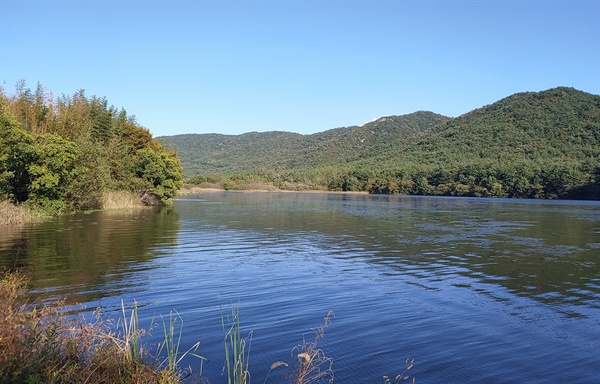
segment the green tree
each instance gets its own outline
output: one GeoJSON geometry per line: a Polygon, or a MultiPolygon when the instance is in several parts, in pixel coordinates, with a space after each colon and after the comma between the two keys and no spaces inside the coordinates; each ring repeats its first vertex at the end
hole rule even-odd
{"type": "Polygon", "coordinates": [[[158,203],[167,204],[171,198],[175,197],[178,191],[183,184],[183,174],[182,169],[177,158],[174,153],[157,152],[150,148],[143,148],[136,153],[137,161],[135,165],[136,175],[140,180],[139,191],[143,198],[143,201],[149,204],[158,203]]]}
{"type": "Polygon", "coordinates": [[[18,124],[3,115],[0,119],[0,156],[4,159],[1,174],[1,179],[3,195],[18,203],[26,203],[41,207],[51,213],[63,211],[67,208],[66,192],[69,181],[76,172],[76,166],[80,153],[79,148],[74,143],[53,134],[39,135],[30,134],[20,128],[18,124]]]}

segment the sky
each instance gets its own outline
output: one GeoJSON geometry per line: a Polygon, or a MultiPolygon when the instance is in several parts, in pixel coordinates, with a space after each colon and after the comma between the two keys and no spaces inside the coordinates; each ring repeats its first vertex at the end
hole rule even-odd
{"type": "Polygon", "coordinates": [[[6,93],[13,95],[17,81],[23,79],[33,91],[39,83],[54,95],[72,95],[82,88],[88,96],[106,97],[110,104],[134,117],[155,136],[195,133],[239,134],[254,131],[287,131],[309,134],[345,126],[361,125],[383,116],[406,114],[424,110],[455,117],[519,92],[540,91],[561,85],[600,95],[600,1],[451,1],[343,1],[213,1],[191,0],[174,1],[82,0],[0,0],[0,82],[6,93]]]}

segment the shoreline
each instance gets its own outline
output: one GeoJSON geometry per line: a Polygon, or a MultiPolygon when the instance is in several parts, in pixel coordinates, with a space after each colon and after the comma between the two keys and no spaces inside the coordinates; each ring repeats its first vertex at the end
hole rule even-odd
{"type": "Polygon", "coordinates": [[[266,193],[321,193],[344,194],[356,194],[367,195],[370,194],[366,191],[340,191],[318,190],[287,190],[274,188],[272,189],[250,189],[232,190],[228,190],[220,188],[215,188],[199,187],[193,186],[195,187],[182,187],[178,193],[178,197],[188,195],[199,193],[222,192],[249,193],[261,192],[266,193]]]}

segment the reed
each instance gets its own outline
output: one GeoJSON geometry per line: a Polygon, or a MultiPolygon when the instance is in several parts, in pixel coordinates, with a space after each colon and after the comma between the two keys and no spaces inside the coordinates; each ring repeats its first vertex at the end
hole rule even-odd
{"type": "Polygon", "coordinates": [[[250,333],[246,339],[242,337],[241,328],[241,324],[239,314],[239,302],[237,306],[232,306],[231,315],[227,320],[221,310],[221,321],[224,334],[225,362],[224,368],[227,372],[228,384],[245,384],[250,382],[250,374],[248,368],[252,333],[250,333]]]}
{"type": "Polygon", "coordinates": [[[101,207],[105,209],[126,209],[131,208],[140,207],[144,206],[139,196],[133,192],[123,191],[108,191],[103,194],[101,200],[101,207]]]}
{"type": "Polygon", "coordinates": [[[7,201],[0,201],[0,226],[19,225],[35,222],[42,222],[47,216],[40,212],[21,205],[15,205],[7,201]]]}
{"type": "Polygon", "coordinates": [[[115,344],[123,347],[122,353],[128,361],[138,361],[142,359],[143,353],[143,349],[141,341],[141,337],[145,334],[145,330],[139,328],[139,319],[137,301],[134,301],[133,307],[129,316],[126,313],[124,302],[121,299],[122,327],[123,333],[119,338],[115,340],[115,344]]]}
{"type": "MultiPolygon", "coordinates": [[[[158,345],[156,356],[162,356],[164,350],[166,357],[160,365],[160,367],[165,367],[169,370],[175,372],[179,370],[179,363],[188,355],[196,357],[200,360],[200,377],[202,373],[202,364],[206,359],[194,352],[200,347],[200,341],[191,346],[188,350],[181,354],[179,352],[183,330],[183,320],[177,311],[172,310],[169,315],[168,324],[162,316],[164,336],[163,342],[158,345]]],[[[187,368],[191,371],[191,367],[187,368]]]]}

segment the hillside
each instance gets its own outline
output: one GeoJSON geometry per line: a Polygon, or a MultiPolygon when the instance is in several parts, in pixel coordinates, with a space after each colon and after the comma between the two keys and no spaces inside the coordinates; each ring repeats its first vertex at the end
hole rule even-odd
{"type": "Polygon", "coordinates": [[[386,150],[391,150],[423,134],[440,128],[450,118],[429,112],[420,111],[408,115],[383,117],[372,122],[359,126],[337,128],[310,135],[285,132],[252,132],[239,135],[205,134],[189,134],[170,136],[164,136],[156,138],[167,148],[176,149],[187,176],[218,174],[222,175],[249,172],[260,168],[281,169],[307,169],[322,166],[351,162],[375,156],[386,150]]]}
{"type": "Polygon", "coordinates": [[[260,181],[286,188],[301,189],[323,188],[335,190],[364,190],[374,193],[392,193],[516,197],[571,198],[585,198],[600,199],[600,96],[565,87],[559,87],[544,91],[518,93],[451,119],[431,112],[416,112],[409,115],[384,117],[362,126],[338,128],[311,135],[281,132],[249,133],[237,136],[215,135],[183,135],[158,138],[167,147],[177,150],[187,176],[204,175],[230,175],[234,173],[262,177],[260,181]]]}
{"type": "Polygon", "coordinates": [[[515,94],[490,105],[474,110],[448,122],[444,127],[433,134],[414,141],[406,149],[404,157],[421,162],[443,163],[485,159],[502,161],[511,158],[520,158],[538,161],[563,159],[581,161],[585,159],[597,158],[600,153],[600,96],[588,94],[571,88],[560,87],[541,92],[531,92],[515,94]]]}

